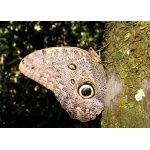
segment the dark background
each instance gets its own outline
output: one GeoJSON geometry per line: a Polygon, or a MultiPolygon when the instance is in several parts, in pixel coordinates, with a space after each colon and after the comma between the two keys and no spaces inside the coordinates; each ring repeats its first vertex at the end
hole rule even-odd
{"type": "Polygon", "coordinates": [[[71,119],[66,111],[62,109],[59,103],[55,98],[53,93],[42,86],[21,74],[18,68],[21,59],[27,55],[35,50],[42,49],[47,47],[66,46],[70,46],[79,47],[87,50],[91,47],[97,50],[100,49],[101,45],[102,45],[105,22],[39,22],[14,22],[0,22],[0,127],[100,127],[100,121],[101,115],[94,120],[86,123],[81,123],[80,121],[71,119]]]}

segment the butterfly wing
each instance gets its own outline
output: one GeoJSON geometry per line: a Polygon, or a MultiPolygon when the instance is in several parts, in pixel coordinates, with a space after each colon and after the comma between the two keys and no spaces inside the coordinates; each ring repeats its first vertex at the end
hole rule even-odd
{"type": "Polygon", "coordinates": [[[20,63],[19,68],[22,73],[26,76],[32,79],[46,87],[47,89],[52,90],[64,109],[66,109],[69,114],[72,118],[77,119],[83,122],[87,122],[87,121],[95,119],[98,114],[100,114],[104,106],[103,104],[103,100],[105,89],[105,85],[104,70],[101,64],[100,65],[100,60],[98,56],[95,51],[91,50],[89,52],[75,47],[54,47],[45,49],[38,50],[26,56],[20,63]],[[92,97],[87,96],[90,91],[94,93],[92,97]],[[83,91],[83,96],[82,94],[83,91]]]}

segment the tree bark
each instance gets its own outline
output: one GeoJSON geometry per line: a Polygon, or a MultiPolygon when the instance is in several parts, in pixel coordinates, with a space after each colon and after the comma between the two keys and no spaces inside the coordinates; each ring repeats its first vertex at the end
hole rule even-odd
{"type": "Polygon", "coordinates": [[[106,88],[107,88],[105,99],[105,109],[102,115],[102,127],[150,127],[150,22],[106,22],[106,29],[104,37],[105,41],[103,45],[109,44],[106,49],[106,57],[105,59],[107,63],[106,72],[107,84],[106,88]]]}

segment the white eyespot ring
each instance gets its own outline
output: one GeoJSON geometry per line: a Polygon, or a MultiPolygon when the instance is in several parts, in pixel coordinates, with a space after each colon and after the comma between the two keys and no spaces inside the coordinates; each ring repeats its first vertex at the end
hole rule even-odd
{"type": "Polygon", "coordinates": [[[84,83],[86,84],[81,84],[83,85],[79,86],[78,92],[81,97],[85,99],[91,98],[95,95],[95,91],[94,87],[90,84],[88,83],[84,83]]]}

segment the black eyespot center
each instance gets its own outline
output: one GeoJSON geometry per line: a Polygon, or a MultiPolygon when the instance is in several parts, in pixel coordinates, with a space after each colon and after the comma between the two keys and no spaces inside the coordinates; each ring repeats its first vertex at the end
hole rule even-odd
{"type": "Polygon", "coordinates": [[[91,88],[83,88],[81,92],[83,96],[89,96],[92,92],[91,88]]]}

